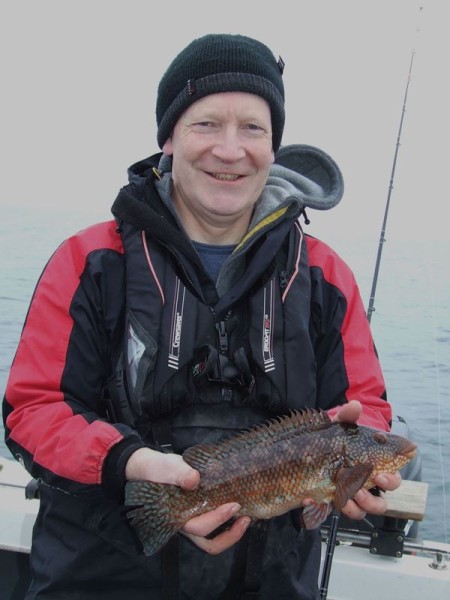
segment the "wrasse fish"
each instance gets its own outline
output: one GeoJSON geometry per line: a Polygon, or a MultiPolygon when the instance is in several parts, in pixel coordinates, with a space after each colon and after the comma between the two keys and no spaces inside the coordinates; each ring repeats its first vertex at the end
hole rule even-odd
{"type": "Polygon", "coordinates": [[[217,444],[192,446],[182,454],[185,461],[201,473],[200,485],[193,491],[186,491],[176,486],[137,480],[127,482],[125,490],[125,505],[131,508],[127,514],[141,541],[146,555],[155,554],[191,518],[212,510],[225,503],[236,502],[242,507],[237,515],[248,515],[254,520],[269,519],[301,506],[304,499],[309,498],[315,502],[302,510],[302,525],[309,529],[318,527],[333,509],[340,511],[359,489],[374,487],[374,477],[379,473],[395,472],[406,464],[415,454],[416,445],[403,437],[356,424],[332,422],[326,412],[307,410],[292,413],[258,426],[217,444]]]}

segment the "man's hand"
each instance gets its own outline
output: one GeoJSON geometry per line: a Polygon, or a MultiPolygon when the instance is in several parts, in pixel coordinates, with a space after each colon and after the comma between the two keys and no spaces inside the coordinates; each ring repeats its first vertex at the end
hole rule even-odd
{"type": "MultiPolygon", "coordinates": [[[[368,513],[377,515],[386,513],[387,505],[386,500],[381,496],[375,496],[365,489],[361,489],[355,494],[354,498],[348,501],[342,511],[343,514],[352,519],[363,519],[368,513]]],[[[347,404],[343,405],[333,418],[332,421],[356,423],[362,412],[362,407],[361,403],[355,400],[351,400],[347,404]]],[[[375,484],[384,491],[391,491],[396,489],[400,486],[402,479],[400,473],[397,472],[393,474],[387,473],[380,473],[375,478],[375,484]]]]}
{"type": "MultiPolygon", "coordinates": [[[[200,482],[200,473],[188,465],[180,455],[163,453],[147,448],[141,448],[134,452],[130,457],[127,463],[125,473],[127,480],[136,479],[142,479],[160,483],[176,485],[186,490],[194,490],[200,482]]],[[[230,547],[241,539],[251,521],[249,517],[238,517],[229,530],[224,531],[212,539],[206,539],[208,535],[231,518],[239,511],[240,507],[238,503],[227,503],[214,510],[189,520],[180,531],[194,543],[208,554],[219,554],[230,547]]]]}
{"type": "Polygon", "coordinates": [[[230,528],[220,533],[210,540],[206,537],[216,529],[225,523],[239,511],[240,505],[236,503],[229,503],[221,506],[214,510],[189,520],[181,530],[184,534],[200,548],[209,554],[216,555],[226,550],[239,541],[243,536],[251,521],[250,517],[246,516],[237,518],[230,528]]]}
{"type": "Polygon", "coordinates": [[[171,453],[164,453],[148,448],[140,448],[133,453],[128,459],[125,470],[125,476],[127,480],[137,479],[148,480],[156,483],[160,483],[176,485],[187,490],[193,490],[198,486],[200,479],[200,473],[187,464],[179,455],[171,453]]]}

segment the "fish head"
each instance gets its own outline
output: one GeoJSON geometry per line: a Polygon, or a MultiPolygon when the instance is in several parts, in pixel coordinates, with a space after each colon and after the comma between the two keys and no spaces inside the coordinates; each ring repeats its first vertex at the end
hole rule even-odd
{"type": "Polygon", "coordinates": [[[403,467],[414,455],[416,451],[416,445],[406,438],[352,423],[338,423],[338,433],[334,435],[334,453],[339,448],[339,453],[333,455],[338,459],[333,462],[335,490],[333,501],[336,510],[341,511],[349,499],[353,497],[358,490],[362,488],[370,489],[376,485],[375,476],[381,473],[394,473],[403,467]]]}
{"type": "Polygon", "coordinates": [[[369,427],[352,424],[343,424],[348,426],[344,427],[345,432],[344,441],[344,455],[348,466],[353,466],[358,464],[367,463],[373,465],[372,477],[379,473],[393,473],[397,471],[407,464],[415,455],[417,448],[416,444],[404,437],[399,435],[374,429],[369,427]]]}

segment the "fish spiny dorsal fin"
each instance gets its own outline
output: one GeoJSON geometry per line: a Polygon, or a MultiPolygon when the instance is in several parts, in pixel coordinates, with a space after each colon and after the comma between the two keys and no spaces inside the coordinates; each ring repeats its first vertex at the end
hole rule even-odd
{"type": "Polygon", "coordinates": [[[307,409],[303,411],[293,411],[288,415],[277,417],[216,444],[202,444],[193,446],[185,451],[183,455],[184,460],[191,466],[200,471],[204,470],[211,461],[223,460],[232,455],[252,448],[257,444],[267,446],[287,438],[293,435],[297,435],[307,431],[314,431],[328,426],[332,423],[327,413],[319,410],[307,409]]]}
{"type": "MultiPolygon", "coordinates": [[[[331,424],[331,420],[326,412],[321,410],[306,409],[302,411],[294,410],[287,415],[280,416],[250,430],[250,435],[253,436],[253,440],[262,436],[266,438],[268,443],[274,439],[278,441],[287,437],[313,431],[327,427],[331,424]]],[[[261,443],[263,440],[258,439],[261,443]]]]}
{"type": "Polygon", "coordinates": [[[289,420],[289,424],[286,424],[286,427],[290,427],[296,430],[301,429],[301,428],[310,430],[323,427],[323,425],[331,423],[331,420],[327,412],[322,410],[306,409],[302,411],[293,410],[288,417],[284,417],[284,419],[289,420]]]}

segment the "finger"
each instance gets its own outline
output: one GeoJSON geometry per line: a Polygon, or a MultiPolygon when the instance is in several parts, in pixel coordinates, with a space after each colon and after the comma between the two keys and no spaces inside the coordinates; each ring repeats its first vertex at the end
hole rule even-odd
{"type": "Polygon", "coordinates": [[[375,484],[380,488],[385,491],[392,491],[396,489],[401,485],[402,479],[401,475],[398,471],[395,473],[381,473],[377,475],[374,479],[375,484]]]}
{"type": "Polygon", "coordinates": [[[182,533],[192,541],[199,548],[211,555],[216,555],[228,549],[241,539],[248,527],[251,521],[249,517],[244,516],[237,519],[229,530],[223,532],[212,539],[209,539],[182,531],[182,533]]]}
{"type": "Polygon", "coordinates": [[[356,400],[351,400],[346,404],[344,404],[332,418],[332,421],[343,422],[348,422],[352,423],[356,422],[361,415],[362,411],[362,406],[360,402],[356,400]]]}
{"type": "Polygon", "coordinates": [[[177,485],[185,489],[190,490],[194,489],[198,484],[200,479],[200,474],[186,463],[180,455],[163,453],[149,448],[140,448],[131,455],[127,462],[125,475],[127,479],[144,479],[159,483],[177,485]]]}
{"type": "Polygon", "coordinates": [[[387,502],[383,494],[376,496],[370,493],[368,490],[363,489],[358,491],[353,500],[358,505],[359,509],[367,513],[376,515],[380,515],[385,513],[387,509],[387,502]]]}
{"type": "Polygon", "coordinates": [[[360,520],[366,517],[366,512],[353,500],[348,500],[342,510],[342,514],[343,514],[350,519],[356,520],[360,520]]]}
{"type": "Polygon", "coordinates": [[[159,483],[166,483],[176,485],[189,490],[195,488],[198,484],[200,477],[199,473],[187,464],[179,455],[162,453],[152,450],[153,455],[151,460],[148,464],[148,468],[149,480],[159,483]]]}
{"type": "Polygon", "coordinates": [[[240,505],[236,503],[227,503],[213,510],[191,519],[184,525],[182,531],[190,534],[203,537],[209,534],[227,521],[235,515],[236,515],[240,508],[240,505]]]}

